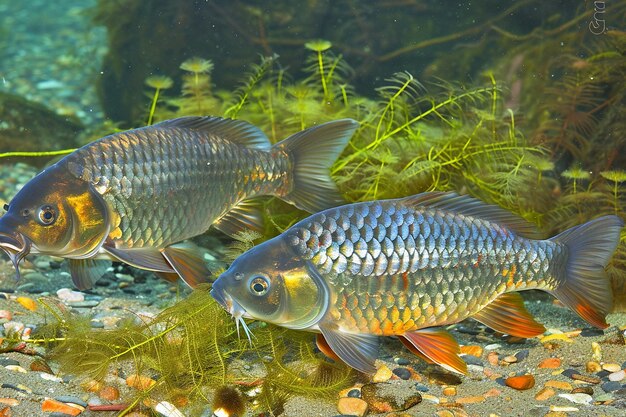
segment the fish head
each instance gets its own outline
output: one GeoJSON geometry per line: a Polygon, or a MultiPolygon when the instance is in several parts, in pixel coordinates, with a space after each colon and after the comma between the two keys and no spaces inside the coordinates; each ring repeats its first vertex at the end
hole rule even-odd
{"type": "Polygon", "coordinates": [[[106,204],[102,198],[87,182],[75,177],[68,172],[55,165],[43,171],[24,186],[5,208],[6,212],[0,219],[0,246],[13,262],[19,279],[19,261],[31,252],[66,257],[88,257],[97,250],[108,234],[108,212],[106,204]]]}
{"type": "Polygon", "coordinates": [[[220,275],[212,286],[211,294],[238,322],[244,317],[257,319],[292,329],[307,329],[315,326],[328,310],[330,295],[329,286],[309,261],[300,257],[286,243],[281,235],[249,250],[236,259],[227,271],[220,275]]]}

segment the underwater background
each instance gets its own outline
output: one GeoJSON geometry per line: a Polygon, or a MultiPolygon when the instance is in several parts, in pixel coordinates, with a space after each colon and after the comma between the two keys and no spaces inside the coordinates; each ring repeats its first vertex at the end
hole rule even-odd
{"type": "MultiPolygon", "coordinates": [[[[626,217],[626,1],[515,1],[445,2],[406,0],[372,1],[241,1],[75,0],[15,2],[0,0],[0,199],[4,205],[35,173],[71,150],[111,133],[186,115],[212,115],[243,119],[261,128],[274,143],[314,124],[350,117],[361,125],[331,172],[348,202],[407,196],[426,191],[457,191],[498,205],[533,222],[548,236],[607,213],[626,217]]],[[[119,263],[91,291],[77,292],[60,257],[30,256],[18,282],[10,260],[0,258],[0,416],[69,415],[199,416],[250,415],[314,416],[353,415],[569,415],[623,415],[626,404],[626,346],[626,235],[624,231],[608,269],[616,299],[606,332],[593,329],[545,293],[524,292],[528,309],[549,329],[545,336],[521,340],[494,332],[471,320],[451,327],[470,366],[470,375],[460,378],[424,363],[392,340],[384,343],[378,373],[369,379],[327,359],[315,349],[312,335],[251,322],[256,339],[253,347],[238,336],[233,320],[203,291],[194,291],[119,263]]],[[[234,241],[214,230],[196,239],[213,271],[219,271],[246,248],[277,234],[307,214],[273,197],[263,201],[268,226],[262,235],[251,232],[234,241]]]]}

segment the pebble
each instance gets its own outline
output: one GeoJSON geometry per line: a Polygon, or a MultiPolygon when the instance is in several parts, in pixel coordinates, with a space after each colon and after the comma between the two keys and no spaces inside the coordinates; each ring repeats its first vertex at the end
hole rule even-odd
{"type": "Polygon", "coordinates": [[[616,381],[614,382],[621,381],[626,377],[626,371],[624,370],[619,370],[621,371],[614,372],[608,375],[608,379],[611,381],[616,381]]]}
{"type": "Polygon", "coordinates": [[[347,397],[356,398],[361,398],[361,393],[360,389],[358,389],[354,388],[356,389],[352,389],[347,393],[347,397]]]}
{"type": "Polygon", "coordinates": [[[598,362],[592,361],[588,361],[586,364],[586,371],[589,373],[595,373],[599,372],[602,368],[601,366],[598,362]]]}
{"type": "Polygon", "coordinates": [[[20,403],[17,399],[11,398],[0,398],[0,404],[4,404],[13,407],[19,405],[20,403]]]}
{"type": "Polygon", "coordinates": [[[40,359],[35,359],[30,365],[30,370],[37,372],[45,372],[43,373],[53,374],[53,372],[50,367],[44,360],[40,359]]]}
{"type": "Polygon", "coordinates": [[[526,390],[534,387],[535,383],[535,379],[533,375],[529,374],[525,375],[509,377],[504,381],[506,385],[517,390],[526,390]]]}
{"type": "Polygon", "coordinates": [[[68,288],[61,288],[56,292],[59,299],[63,301],[69,303],[73,303],[82,302],[86,299],[83,293],[76,291],[74,291],[68,288]]]}
{"type": "Polygon", "coordinates": [[[460,397],[455,399],[455,402],[461,404],[468,404],[479,403],[484,401],[487,399],[483,396],[471,396],[467,397],[460,397]]]}
{"type": "Polygon", "coordinates": [[[32,394],[33,390],[28,387],[22,384],[18,384],[16,385],[8,383],[2,383],[0,386],[2,388],[6,388],[29,394],[32,394]]]}
{"type": "Polygon", "coordinates": [[[418,404],[422,401],[422,396],[418,393],[407,394],[401,390],[395,389],[396,385],[389,383],[372,383],[364,385],[361,389],[362,399],[368,404],[369,410],[375,413],[391,412],[396,411],[404,411],[418,404]]]}
{"type": "Polygon", "coordinates": [[[618,372],[622,369],[620,365],[615,363],[606,363],[602,365],[602,369],[612,373],[617,372],[618,372]]]}
{"type": "Polygon", "coordinates": [[[520,362],[524,360],[528,357],[529,353],[529,351],[528,349],[524,349],[515,353],[514,357],[515,356],[518,362],[520,362]]]}
{"type": "Polygon", "coordinates": [[[82,411],[78,408],[53,399],[48,398],[43,401],[42,406],[42,411],[47,412],[59,412],[73,416],[78,416],[82,411]]]}
{"type": "Polygon", "coordinates": [[[409,363],[411,362],[407,359],[402,357],[396,357],[395,359],[394,357],[394,361],[397,365],[404,366],[411,364],[409,363]]]}
{"type": "Polygon", "coordinates": [[[560,367],[561,365],[561,359],[557,358],[547,358],[542,361],[538,366],[538,368],[542,368],[555,369],[560,367]]]}
{"type": "Polygon", "coordinates": [[[580,336],[583,337],[595,337],[604,335],[604,331],[602,329],[592,328],[585,328],[580,332],[580,336]]]}
{"type": "Polygon", "coordinates": [[[399,378],[403,380],[409,380],[411,377],[411,373],[408,369],[404,368],[397,368],[393,370],[393,374],[394,374],[399,378]]]}
{"type": "Polygon", "coordinates": [[[7,310],[0,310],[0,320],[4,320],[11,321],[13,316],[11,311],[7,310]]]}
{"type": "Polygon", "coordinates": [[[172,404],[166,401],[161,401],[154,406],[154,410],[160,414],[166,417],[185,417],[185,415],[172,404]]]}
{"type": "Polygon", "coordinates": [[[556,333],[558,334],[551,334],[540,338],[540,343],[544,343],[556,340],[560,341],[564,341],[569,343],[573,343],[573,340],[566,335],[561,333],[556,333]]]}
{"type": "Polygon", "coordinates": [[[442,394],[445,396],[454,396],[457,394],[457,390],[455,386],[451,386],[449,387],[444,387],[442,391],[442,394]]]}
{"type": "Polygon", "coordinates": [[[571,392],[572,394],[581,393],[592,395],[594,394],[593,388],[592,388],[589,386],[583,386],[585,387],[580,387],[574,388],[571,392]]]}
{"type": "Polygon", "coordinates": [[[126,378],[126,383],[127,385],[139,390],[145,390],[149,388],[156,383],[156,381],[146,376],[140,375],[132,375],[126,378]]]}
{"type": "Polygon", "coordinates": [[[556,392],[552,389],[548,387],[544,387],[535,395],[535,399],[539,401],[544,401],[550,398],[555,395],[556,392]]]}
{"type": "Polygon", "coordinates": [[[446,372],[440,371],[432,371],[427,374],[429,381],[437,384],[438,385],[460,385],[462,382],[461,378],[458,375],[446,372]]]}
{"type": "Polygon", "coordinates": [[[382,365],[376,372],[371,381],[377,383],[382,382],[386,382],[392,377],[393,373],[390,368],[385,365],[382,365]]]}
{"type": "Polygon", "coordinates": [[[572,386],[569,382],[553,380],[548,380],[543,386],[550,387],[562,390],[570,391],[574,388],[572,386]]]}
{"type": "Polygon", "coordinates": [[[499,356],[497,352],[493,351],[487,355],[487,361],[493,366],[497,366],[499,363],[499,356]]]}
{"type": "Polygon", "coordinates": [[[32,299],[28,297],[21,296],[16,298],[16,301],[25,308],[31,311],[36,311],[37,309],[37,302],[32,299]]]}
{"type": "Polygon", "coordinates": [[[10,358],[4,357],[0,357],[0,366],[16,365],[20,365],[20,362],[16,360],[10,358]]]}
{"type": "Polygon", "coordinates": [[[85,409],[88,405],[86,402],[77,397],[73,396],[59,396],[54,398],[57,401],[65,403],[69,403],[78,405],[84,407],[85,409]]]}
{"type": "Polygon", "coordinates": [[[28,373],[28,371],[22,367],[18,365],[8,365],[4,367],[8,370],[21,373],[28,373]]]}
{"type": "Polygon", "coordinates": [[[463,357],[461,358],[469,365],[483,366],[485,364],[484,363],[479,357],[469,354],[461,356],[463,357]]]}
{"type": "Polygon", "coordinates": [[[590,404],[593,400],[592,396],[588,394],[580,393],[574,393],[576,394],[569,393],[566,393],[562,394],[558,394],[559,397],[564,398],[568,400],[577,404],[590,404]]]}
{"type": "Polygon", "coordinates": [[[416,383],[414,387],[417,391],[422,392],[428,392],[429,390],[429,388],[425,385],[420,383],[416,383]]]}
{"type": "Polygon", "coordinates": [[[620,389],[621,389],[621,385],[619,382],[615,381],[610,381],[601,384],[600,387],[607,393],[616,391],[620,389]]]}
{"type": "Polygon", "coordinates": [[[594,384],[599,384],[601,381],[601,379],[596,377],[584,375],[576,373],[575,373],[571,375],[572,379],[589,383],[594,384]]]}
{"type": "Polygon", "coordinates": [[[339,399],[337,406],[338,412],[348,415],[357,416],[364,416],[368,411],[368,403],[361,399],[348,397],[343,398],[339,399]]]}
{"type": "Polygon", "coordinates": [[[42,379],[54,382],[59,382],[57,383],[64,382],[63,379],[63,378],[53,375],[49,373],[47,373],[43,372],[39,374],[42,379]]]}
{"type": "Polygon", "coordinates": [[[100,302],[96,300],[84,300],[86,301],[73,302],[69,305],[73,308],[90,308],[98,306],[100,302]]]}

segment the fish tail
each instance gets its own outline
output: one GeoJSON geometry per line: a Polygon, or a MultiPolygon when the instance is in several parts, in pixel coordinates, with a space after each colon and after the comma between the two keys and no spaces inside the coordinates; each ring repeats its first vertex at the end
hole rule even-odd
{"type": "Polygon", "coordinates": [[[613,299],[611,285],[605,269],[620,239],[620,231],[624,224],[623,220],[619,217],[611,215],[597,218],[586,223],[569,229],[550,240],[565,245],[568,250],[564,279],[558,288],[551,292],[562,302],[576,312],[589,323],[599,328],[609,327],[605,319],[606,315],[611,309],[613,299]]]}
{"type": "Polygon", "coordinates": [[[291,181],[292,185],[290,192],[281,198],[304,210],[313,213],[346,202],[339,192],[335,183],[330,176],[329,170],[345,147],[358,126],[357,122],[351,119],[343,119],[322,124],[297,133],[278,143],[274,147],[284,150],[290,157],[293,168],[291,181]]]}

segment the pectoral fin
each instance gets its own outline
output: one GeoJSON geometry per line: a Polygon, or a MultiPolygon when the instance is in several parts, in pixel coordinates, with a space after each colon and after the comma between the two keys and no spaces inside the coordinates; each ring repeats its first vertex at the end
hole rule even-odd
{"type": "Polygon", "coordinates": [[[202,255],[196,246],[188,243],[178,244],[167,247],[162,250],[163,255],[186,284],[192,288],[196,288],[199,284],[211,282],[210,278],[211,274],[206,265],[202,255]]]}
{"type": "Polygon", "coordinates": [[[326,324],[319,326],[323,336],[329,348],[344,362],[351,367],[364,373],[372,373],[376,371],[374,364],[378,354],[378,337],[366,334],[355,334],[345,333],[330,325],[326,324]]]}
{"type": "Polygon", "coordinates": [[[103,248],[113,256],[121,261],[138,268],[143,269],[160,272],[172,273],[176,272],[172,266],[168,263],[161,252],[155,248],[120,249],[112,246],[104,245],[103,248]]]}
{"type": "Polygon", "coordinates": [[[92,288],[98,279],[107,272],[107,270],[111,265],[111,261],[106,260],[84,259],[68,259],[69,263],[69,268],[72,280],[75,286],[81,291],[92,288]]]}
{"type": "Polygon", "coordinates": [[[426,328],[413,332],[404,334],[401,338],[405,339],[405,341],[409,343],[424,356],[433,362],[451,371],[463,374],[467,374],[467,364],[459,357],[460,348],[455,339],[446,330],[435,328],[426,328]]]}
{"type": "Polygon", "coordinates": [[[316,337],[316,344],[319,350],[323,353],[328,357],[338,362],[341,362],[341,360],[330,347],[322,334],[317,334],[316,337]]]}
{"type": "Polygon", "coordinates": [[[517,292],[513,292],[503,294],[473,316],[471,317],[496,331],[514,336],[527,338],[536,336],[545,332],[545,327],[536,321],[525,308],[522,297],[517,292]]]}
{"type": "Polygon", "coordinates": [[[264,230],[263,215],[258,205],[258,203],[253,200],[244,200],[239,203],[230,210],[222,217],[214,223],[214,227],[227,235],[232,237],[243,231],[250,230],[261,232],[264,230]]]}

